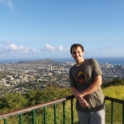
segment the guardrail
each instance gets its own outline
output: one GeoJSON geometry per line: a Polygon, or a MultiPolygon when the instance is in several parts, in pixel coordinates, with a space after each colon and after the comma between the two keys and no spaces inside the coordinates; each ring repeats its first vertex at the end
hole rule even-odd
{"type": "MultiPolygon", "coordinates": [[[[48,106],[52,106],[54,111],[53,114],[54,112],[53,118],[54,118],[52,123],[55,124],[57,124],[57,115],[56,111],[57,109],[56,105],[59,103],[62,103],[62,116],[63,114],[61,121],[62,119],[62,124],[66,124],[67,120],[66,118],[67,114],[66,115],[66,110],[65,105],[66,107],[66,101],[70,100],[70,120],[71,118],[70,123],[73,124],[78,124],[78,119],[75,123],[74,120],[74,107],[73,109],[74,103],[74,96],[72,95],[73,96],[68,96],[64,98],[56,100],[42,104],[40,104],[26,108],[19,110],[13,111],[8,113],[2,114],[0,115],[0,119],[1,123],[0,124],[9,124],[8,119],[15,116],[19,118],[17,123],[20,124],[25,124],[25,122],[23,122],[23,117],[24,117],[26,113],[30,112],[30,116],[32,121],[31,122],[30,124],[41,124],[41,123],[37,121],[36,116],[36,111],[42,108],[43,116],[43,120],[42,124],[46,124],[48,123],[47,121],[46,114],[47,108],[48,106]]],[[[109,101],[111,104],[111,110],[110,123],[113,124],[114,124],[114,103],[118,103],[122,105],[122,115],[121,113],[122,119],[122,124],[124,124],[124,100],[121,100],[114,98],[106,96],[105,97],[105,101],[109,101]]],[[[28,124],[27,122],[26,124],[28,124]]]]}

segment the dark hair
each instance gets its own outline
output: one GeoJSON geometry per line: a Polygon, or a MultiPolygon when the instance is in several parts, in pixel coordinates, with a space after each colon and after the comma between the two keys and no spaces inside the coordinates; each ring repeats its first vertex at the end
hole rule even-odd
{"type": "Polygon", "coordinates": [[[80,44],[76,43],[78,44],[72,44],[70,50],[71,55],[72,53],[72,48],[76,48],[79,47],[83,50],[81,51],[84,51],[84,47],[80,44]]]}

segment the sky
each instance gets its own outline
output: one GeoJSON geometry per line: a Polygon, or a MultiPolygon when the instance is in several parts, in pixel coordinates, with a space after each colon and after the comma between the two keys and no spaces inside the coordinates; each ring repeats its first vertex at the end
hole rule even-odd
{"type": "Polygon", "coordinates": [[[102,58],[106,57],[110,58],[115,57],[124,57],[124,0],[0,0],[0,60],[9,59],[26,59],[30,58],[34,59],[51,58],[71,58],[70,50],[70,46],[75,43],[79,43],[83,45],[85,50],[84,57],[87,58],[94,58],[98,57],[102,58]]]}

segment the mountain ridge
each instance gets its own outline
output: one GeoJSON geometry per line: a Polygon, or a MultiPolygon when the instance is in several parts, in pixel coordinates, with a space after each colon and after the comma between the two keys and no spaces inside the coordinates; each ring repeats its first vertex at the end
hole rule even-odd
{"type": "Polygon", "coordinates": [[[26,61],[20,61],[16,63],[21,64],[41,64],[39,63],[44,64],[50,64],[56,62],[48,58],[43,60],[38,60],[26,61]]]}

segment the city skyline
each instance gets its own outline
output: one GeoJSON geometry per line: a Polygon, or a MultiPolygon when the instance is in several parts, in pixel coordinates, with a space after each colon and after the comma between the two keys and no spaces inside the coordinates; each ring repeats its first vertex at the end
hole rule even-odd
{"type": "Polygon", "coordinates": [[[124,15],[123,17],[124,9],[124,0],[116,1],[111,1],[103,0],[99,1],[97,0],[93,1],[91,0],[87,1],[77,0],[79,1],[71,0],[59,0],[61,1],[54,0],[40,1],[42,0],[32,1],[34,0],[27,1],[5,0],[0,0],[0,15],[1,19],[0,28],[0,59],[18,59],[22,58],[23,59],[32,58],[36,59],[43,58],[71,58],[70,51],[69,52],[70,46],[74,43],[80,43],[84,46],[85,52],[84,56],[87,57],[119,57],[124,57],[123,52],[124,54],[124,41],[123,43],[124,37],[123,33],[124,31],[124,15]]]}

